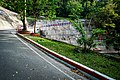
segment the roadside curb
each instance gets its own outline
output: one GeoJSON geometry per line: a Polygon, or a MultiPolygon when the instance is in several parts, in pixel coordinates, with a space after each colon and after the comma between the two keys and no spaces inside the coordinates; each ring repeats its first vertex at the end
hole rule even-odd
{"type": "Polygon", "coordinates": [[[59,54],[51,50],[50,50],[47,48],[41,45],[26,37],[25,37],[21,34],[17,33],[18,36],[31,43],[43,50],[56,57],[60,59],[73,66],[74,66],[79,69],[97,78],[101,80],[114,80],[114,79],[103,74],[88,67],[83,65],[68,58],[66,58],[66,57],[59,54]]]}

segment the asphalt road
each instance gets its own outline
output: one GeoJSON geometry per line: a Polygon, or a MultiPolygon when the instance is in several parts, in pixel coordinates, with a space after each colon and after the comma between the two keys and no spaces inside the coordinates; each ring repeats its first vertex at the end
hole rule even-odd
{"type": "Polygon", "coordinates": [[[13,30],[6,30],[4,31],[0,31],[0,80],[85,80],[85,78],[74,73],[69,68],[62,64],[57,61],[56,61],[42,52],[30,44],[21,39],[14,34],[11,33],[14,33],[13,30]]]}

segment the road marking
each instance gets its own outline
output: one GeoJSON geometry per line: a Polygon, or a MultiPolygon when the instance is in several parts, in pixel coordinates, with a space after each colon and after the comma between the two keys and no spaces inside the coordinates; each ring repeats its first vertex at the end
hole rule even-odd
{"type": "Polygon", "coordinates": [[[19,40],[30,49],[36,54],[44,60],[55,68],[59,71],[63,73],[63,74],[67,76],[73,80],[76,80],[74,78],[69,75],[65,73],[60,69],[54,65],[46,59],[43,57],[33,49],[27,44],[25,42],[15,35],[14,36],[19,40]]]}

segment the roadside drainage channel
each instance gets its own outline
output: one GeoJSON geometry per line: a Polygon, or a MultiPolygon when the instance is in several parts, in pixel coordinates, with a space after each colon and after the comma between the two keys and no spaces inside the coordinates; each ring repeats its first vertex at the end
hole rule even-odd
{"type": "Polygon", "coordinates": [[[25,37],[21,34],[17,33],[18,36],[29,42],[33,44],[39,48],[43,51],[49,53],[50,55],[51,56],[55,58],[55,57],[63,61],[60,61],[69,66],[77,69],[84,74],[92,79],[105,80],[114,80],[114,79],[103,74],[88,67],[83,65],[68,58],[66,58],[66,57],[59,54],[51,50],[50,50],[47,48],[41,45],[26,37],[25,37]]]}

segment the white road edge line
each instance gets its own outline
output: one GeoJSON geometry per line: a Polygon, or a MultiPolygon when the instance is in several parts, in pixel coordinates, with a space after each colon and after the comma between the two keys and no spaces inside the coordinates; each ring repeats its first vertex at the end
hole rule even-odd
{"type": "Polygon", "coordinates": [[[27,44],[18,37],[19,36],[14,35],[16,38],[17,36],[18,41],[19,40],[30,49],[36,54],[44,60],[55,68],[59,71],[61,72],[73,80],[76,80],[74,78],[69,75],[65,73],[60,69],[47,60],[38,53],[27,44]]]}

